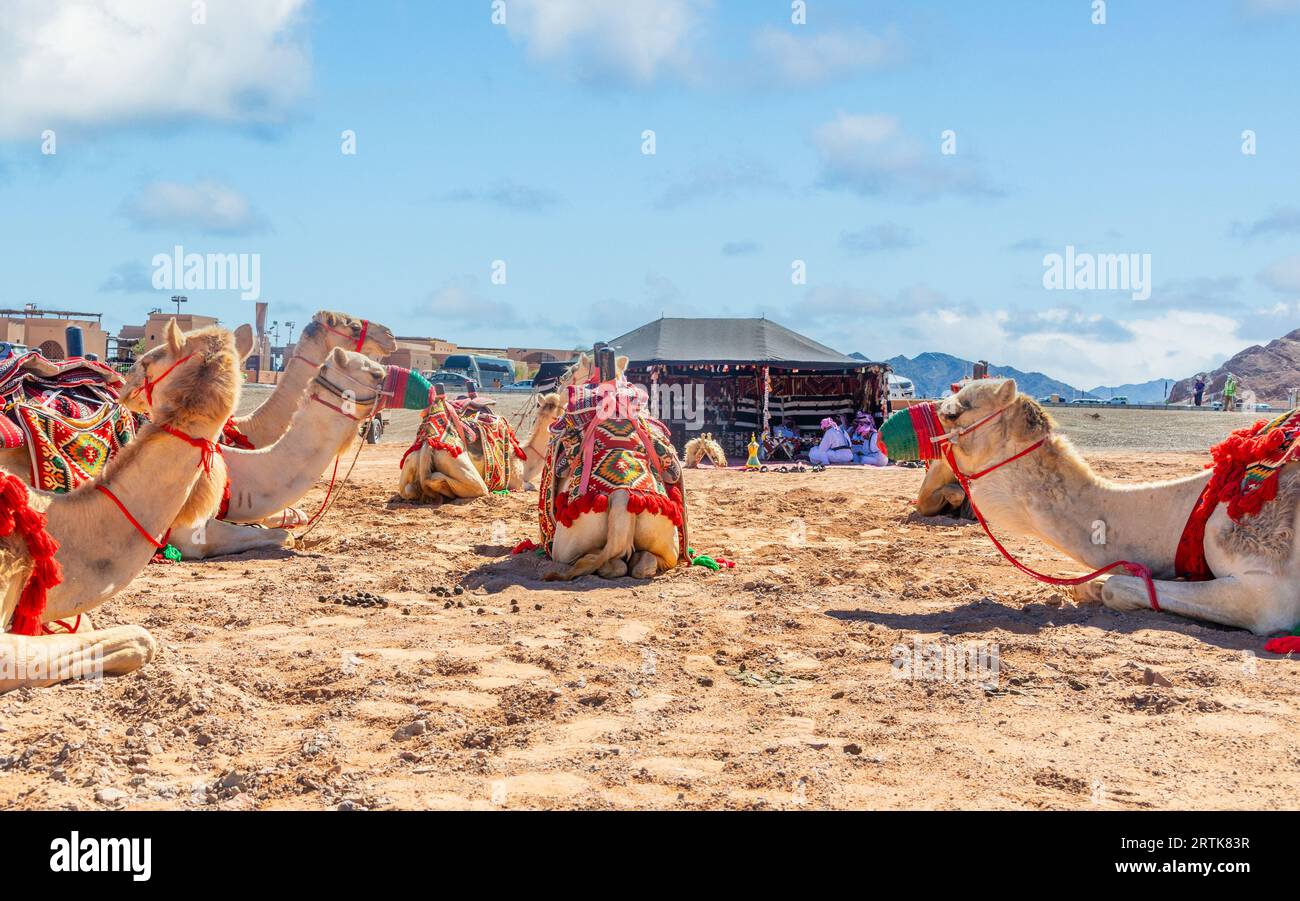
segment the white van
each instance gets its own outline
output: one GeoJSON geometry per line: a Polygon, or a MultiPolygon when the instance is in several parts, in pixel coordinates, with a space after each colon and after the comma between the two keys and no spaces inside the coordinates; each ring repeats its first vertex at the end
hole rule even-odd
{"type": "Polygon", "coordinates": [[[887,375],[888,385],[888,396],[890,400],[910,400],[916,397],[914,384],[910,379],[891,373],[887,375]]]}

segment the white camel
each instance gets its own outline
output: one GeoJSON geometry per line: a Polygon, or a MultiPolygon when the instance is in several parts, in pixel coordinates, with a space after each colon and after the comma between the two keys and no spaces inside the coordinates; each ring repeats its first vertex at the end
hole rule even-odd
{"type": "MultiPolygon", "coordinates": [[[[1169,481],[1134,484],[1116,483],[1097,476],[1039,405],[1018,392],[1014,380],[978,380],[937,404],[939,422],[952,436],[952,455],[961,473],[980,476],[969,483],[972,500],[993,529],[1037,538],[1092,569],[1122,560],[1144,565],[1153,575],[1159,610],[1246,629],[1260,635],[1291,629],[1300,619],[1300,558],[1296,537],[1300,532],[1300,463],[1290,463],[1281,470],[1277,497],[1258,514],[1233,522],[1223,504],[1216,507],[1206,523],[1202,551],[1214,577],[1206,581],[1174,581],[1176,553],[1184,527],[1211,475],[1209,471],[1169,481]]],[[[1150,600],[1142,577],[1114,574],[1076,589],[1076,597],[1126,611],[1147,608],[1150,600]]]]}

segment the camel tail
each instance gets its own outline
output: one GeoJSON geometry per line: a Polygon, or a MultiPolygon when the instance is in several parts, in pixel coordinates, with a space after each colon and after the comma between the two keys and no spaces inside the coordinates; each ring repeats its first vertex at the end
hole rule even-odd
{"type": "Polygon", "coordinates": [[[610,560],[631,554],[634,549],[636,516],[628,513],[628,493],[622,489],[611,494],[607,511],[607,537],[604,547],[581,557],[566,569],[548,573],[546,577],[547,581],[568,581],[594,573],[610,560]]]}

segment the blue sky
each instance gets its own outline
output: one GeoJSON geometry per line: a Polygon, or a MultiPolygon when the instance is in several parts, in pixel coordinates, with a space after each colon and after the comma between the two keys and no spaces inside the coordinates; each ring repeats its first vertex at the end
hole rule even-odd
{"type": "MultiPolygon", "coordinates": [[[[261,294],[281,322],[327,307],[369,316],[403,333],[492,345],[572,346],[615,336],[659,315],[767,315],[838,348],[879,358],[935,350],[1043,371],[1083,386],[1187,375],[1300,326],[1300,0],[1110,0],[1098,25],[1091,0],[1002,0],[998,3],[807,0],[805,24],[793,24],[790,0],[504,0],[505,24],[494,24],[492,1],[207,0],[197,25],[192,0],[8,0],[0,16],[0,225],[8,293],[2,304],[103,310],[110,325],[136,321],[175,292],[151,287],[152,258],[181,244],[188,252],[260,254],[261,294]],[[1130,291],[1045,290],[1043,257],[1070,245],[1080,253],[1151,254],[1151,298],[1135,301],[1130,291]],[[341,153],[343,131],[356,133],[356,154],[341,153]],[[643,131],[655,131],[655,154],[643,153],[643,131]],[[955,154],[942,153],[943,132],[955,132],[955,154]],[[791,282],[795,260],[806,266],[806,284],[791,282]],[[1256,153],[1242,153],[1245,130],[1255,133],[1256,153]],[[54,131],[56,153],[42,153],[45,130],[54,131]],[[495,262],[504,262],[505,285],[492,282],[495,262]]],[[[252,303],[233,291],[190,291],[190,308],[234,324],[252,319],[252,303]]]]}

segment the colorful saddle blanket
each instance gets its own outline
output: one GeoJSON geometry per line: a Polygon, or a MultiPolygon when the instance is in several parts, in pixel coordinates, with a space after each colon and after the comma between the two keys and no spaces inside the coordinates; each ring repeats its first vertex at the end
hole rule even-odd
{"type": "Polygon", "coordinates": [[[464,401],[449,401],[440,396],[434,398],[425,413],[413,444],[404,455],[400,465],[404,465],[409,455],[426,445],[436,450],[442,450],[456,457],[471,449],[475,464],[489,491],[505,490],[510,482],[515,459],[524,460],[526,456],[507,420],[464,401]]]}
{"type": "Polygon", "coordinates": [[[135,436],[137,425],[136,416],[118,405],[118,392],[124,380],[118,372],[101,363],[78,358],[54,362],[34,351],[0,362],[0,444],[4,449],[29,448],[33,486],[43,490],[66,493],[99,475],[109,460],[135,436]]]}
{"type": "Polygon", "coordinates": [[[686,508],[681,487],[681,468],[666,425],[646,415],[647,394],[622,380],[616,384],[570,386],[566,413],[551,426],[552,439],[539,484],[539,525],[545,552],[550,555],[557,524],[571,526],[582,514],[607,510],[609,495],[618,490],[628,491],[630,513],[651,512],[669,518],[678,529],[679,539],[685,559],[686,508]]]}
{"type": "Polygon", "coordinates": [[[1211,449],[1213,474],[1190,515],[1177,549],[1176,568],[1179,574],[1193,580],[1205,580],[1213,577],[1204,556],[1204,536],[1208,519],[1219,504],[1226,504],[1229,516],[1235,521],[1258,513],[1265,504],[1276,497],[1280,472],[1289,463],[1300,459],[1300,410],[1291,410],[1267,422],[1261,420],[1253,426],[1234,431],[1228,438],[1211,449]]]}

